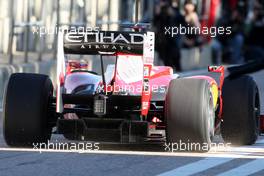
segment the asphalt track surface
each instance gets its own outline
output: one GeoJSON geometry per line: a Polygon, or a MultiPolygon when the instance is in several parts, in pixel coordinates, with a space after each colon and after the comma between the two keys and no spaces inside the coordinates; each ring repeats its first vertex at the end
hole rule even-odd
{"type": "MultiPolygon", "coordinates": [[[[264,176],[264,137],[260,136],[256,144],[249,146],[243,146],[237,147],[233,146],[216,148],[215,146],[207,153],[170,152],[166,151],[164,145],[159,144],[141,145],[132,146],[128,145],[104,144],[99,144],[100,150],[63,150],[51,149],[15,148],[11,148],[6,145],[2,135],[2,117],[0,117],[0,176],[10,176],[17,175],[21,176],[36,175],[41,175],[45,176],[54,175],[81,175],[85,176],[90,175],[122,175],[126,176],[131,175],[161,175],[165,176],[184,175],[188,175],[199,176],[204,175],[208,176],[212,175],[229,176],[245,175],[264,176]]],[[[264,70],[253,75],[259,86],[261,93],[261,101],[262,107],[261,112],[264,113],[264,70]]],[[[50,142],[68,144],[72,142],[65,139],[60,135],[53,135],[50,142]]],[[[196,71],[198,72],[186,73],[184,75],[193,74],[203,74],[205,71],[196,71]]],[[[214,140],[217,142],[222,142],[220,136],[214,140]]]]}

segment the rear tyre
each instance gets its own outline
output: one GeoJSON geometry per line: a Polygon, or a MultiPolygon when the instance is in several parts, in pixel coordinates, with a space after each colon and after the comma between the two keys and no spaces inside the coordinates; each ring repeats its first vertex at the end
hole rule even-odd
{"type": "Polygon", "coordinates": [[[50,139],[51,135],[52,126],[49,125],[49,116],[48,109],[49,103],[53,93],[53,88],[51,80],[45,75],[25,73],[16,73],[11,75],[6,89],[4,102],[3,129],[4,136],[6,143],[10,146],[22,147],[23,146],[31,146],[35,143],[46,143],[50,139]]]}
{"type": "Polygon", "coordinates": [[[230,143],[234,145],[250,145],[255,143],[259,134],[260,107],[259,94],[258,88],[255,82],[252,77],[246,75],[235,79],[230,79],[226,78],[224,82],[223,89],[223,122],[221,127],[221,131],[224,141],[230,143]]]}
{"type": "Polygon", "coordinates": [[[188,147],[184,150],[207,152],[210,148],[211,141],[214,135],[214,126],[215,116],[212,96],[210,90],[209,84],[206,80],[198,79],[182,78],[184,79],[176,79],[171,81],[169,86],[167,95],[166,99],[165,112],[165,117],[167,129],[166,130],[167,142],[180,145],[188,147]]]}

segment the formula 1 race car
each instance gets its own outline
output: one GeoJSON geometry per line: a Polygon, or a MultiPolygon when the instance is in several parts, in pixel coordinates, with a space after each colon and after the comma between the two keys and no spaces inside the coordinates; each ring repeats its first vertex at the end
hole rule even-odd
{"type": "Polygon", "coordinates": [[[154,32],[138,31],[102,31],[79,33],[74,32],[58,33],[57,73],[56,96],[54,96],[52,83],[48,76],[44,75],[27,73],[16,73],[11,75],[5,92],[4,109],[4,137],[8,146],[28,146],[38,142],[47,142],[51,136],[53,127],[56,127],[56,132],[71,140],[108,141],[124,143],[140,143],[157,140],[170,143],[184,142],[202,144],[210,144],[217,133],[221,133],[225,141],[240,145],[253,144],[259,135],[260,125],[260,106],[258,89],[254,80],[249,76],[241,76],[234,78],[224,78],[224,66],[209,66],[208,70],[219,74],[219,81],[209,76],[201,76],[181,77],[173,72],[173,68],[166,66],[154,66],[154,32]],[[87,62],[79,60],[72,60],[66,57],[65,54],[100,55],[101,74],[90,70],[87,62]],[[105,64],[110,57],[114,58],[113,64],[105,64]]]}

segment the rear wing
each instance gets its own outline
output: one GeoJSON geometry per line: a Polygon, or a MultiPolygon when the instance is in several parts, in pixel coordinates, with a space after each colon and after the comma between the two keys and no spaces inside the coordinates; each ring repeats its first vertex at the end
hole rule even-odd
{"type": "Polygon", "coordinates": [[[104,53],[117,53],[132,54],[136,54],[143,55],[143,51],[144,35],[147,34],[143,32],[139,32],[123,31],[122,32],[116,31],[97,31],[93,32],[69,32],[64,35],[64,50],[65,54],[79,54],[94,55],[104,53]]]}

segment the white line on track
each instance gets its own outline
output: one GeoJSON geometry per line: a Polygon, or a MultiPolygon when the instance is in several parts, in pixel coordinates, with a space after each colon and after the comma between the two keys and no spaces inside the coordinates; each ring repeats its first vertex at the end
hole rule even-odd
{"type": "Polygon", "coordinates": [[[252,174],[253,174],[259,171],[264,170],[264,159],[257,159],[252,161],[248,163],[247,163],[235,168],[225,172],[218,175],[216,176],[235,176],[237,175],[242,176],[246,176],[252,174]]]}
{"type": "Polygon", "coordinates": [[[170,156],[191,157],[200,157],[221,158],[243,158],[254,159],[258,158],[260,159],[264,159],[264,157],[263,153],[257,152],[247,153],[245,154],[240,151],[234,152],[230,152],[230,150],[226,151],[217,152],[199,153],[178,152],[154,152],[130,151],[126,151],[106,150],[66,150],[46,149],[42,149],[22,148],[18,148],[0,147],[0,151],[21,152],[34,152],[43,153],[50,152],[55,153],[74,153],[95,154],[103,154],[124,155],[136,155],[157,156],[170,156]]]}
{"type": "Polygon", "coordinates": [[[183,176],[187,176],[204,171],[216,166],[223,164],[234,159],[230,158],[206,158],[201,160],[200,160],[196,162],[191,163],[186,165],[172,170],[161,174],[158,176],[173,176],[178,175],[183,176]]]}

